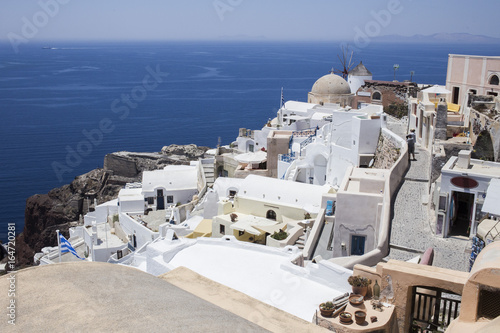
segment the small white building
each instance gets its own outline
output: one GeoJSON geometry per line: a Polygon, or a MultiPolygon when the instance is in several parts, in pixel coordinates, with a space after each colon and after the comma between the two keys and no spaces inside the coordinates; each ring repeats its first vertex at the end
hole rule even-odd
{"type": "MultiPolygon", "coordinates": [[[[304,220],[308,214],[312,217],[317,215],[321,208],[323,195],[332,192],[331,186],[322,186],[292,182],[271,178],[251,175],[240,182],[230,184],[224,180],[220,186],[217,179],[214,185],[221,193],[229,191],[231,199],[225,198],[223,193],[218,203],[218,215],[213,217],[212,228],[212,237],[222,237],[226,235],[234,236],[239,240],[266,244],[266,237],[282,229],[290,233],[292,226],[288,227],[286,221],[297,221],[304,220]]],[[[303,227],[296,236],[295,240],[303,234],[303,227]]],[[[206,204],[204,209],[210,209],[206,204]]]]}
{"type": "MultiPolygon", "coordinates": [[[[301,106],[303,111],[300,118],[288,125],[290,114],[286,109],[280,110],[285,129],[293,128],[300,129],[315,124],[316,128],[294,131],[290,140],[290,154],[279,156],[278,167],[278,177],[282,179],[319,185],[328,184],[332,186],[338,186],[342,180],[346,171],[349,166],[368,166],[373,157],[377,146],[381,128],[385,126],[385,119],[381,106],[370,105],[358,110],[353,110],[349,108],[340,108],[330,105],[320,106],[314,105],[311,109],[309,104],[303,103],[301,106]]],[[[296,102],[291,106],[297,106],[296,102]]]]}
{"type": "Polygon", "coordinates": [[[378,245],[378,241],[381,234],[388,231],[381,229],[383,214],[383,209],[390,209],[390,204],[384,201],[384,193],[385,185],[390,176],[389,170],[373,169],[350,168],[339,189],[336,195],[336,207],[335,220],[333,232],[333,257],[360,256],[375,249],[378,245]]]}
{"type": "Polygon", "coordinates": [[[471,237],[477,233],[477,223],[487,214],[482,212],[482,208],[487,191],[492,179],[500,179],[500,163],[471,159],[471,151],[460,151],[458,157],[451,157],[441,170],[441,179],[437,181],[435,197],[436,213],[436,234],[446,237],[453,235],[471,237]]]}
{"type": "Polygon", "coordinates": [[[142,194],[147,202],[147,207],[156,210],[163,210],[165,207],[188,203],[192,200],[194,195],[198,194],[199,179],[199,171],[197,166],[186,166],[182,165],[176,166],[170,165],[161,170],[147,171],[143,171],[142,188],[142,194]]]}
{"type": "Polygon", "coordinates": [[[118,213],[143,214],[146,208],[144,196],[142,193],[142,188],[125,188],[121,189],[118,195],[118,213]]]}

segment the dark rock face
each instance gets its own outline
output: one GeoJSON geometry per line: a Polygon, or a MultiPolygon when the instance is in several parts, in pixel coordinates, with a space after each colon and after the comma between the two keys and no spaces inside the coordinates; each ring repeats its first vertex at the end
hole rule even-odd
{"type": "Polygon", "coordinates": [[[60,230],[64,236],[69,236],[69,227],[76,224],[79,219],[80,215],[85,215],[93,206],[95,198],[99,204],[116,198],[120,189],[128,182],[140,182],[142,178],[142,171],[158,169],[171,164],[187,164],[192,160],[196,160],[203,155],[208,147],[198,147],[194,145],[176,146],[170,150],[175,151],[175,156],[170,156],[158,153],[130,153],[126,152],[114,153],[106,155],[103,169],[96,169],[75,178],[71,183],[52,190],[47,194],[37,194],[27,199],[25,211],[25,224],[23,232],[16,238],[16,246],[17,266],[33,265],[33,255],[44,247],[57,245],[56,230],[60,230]]]}
{"type": "Polygon", "coordinates": [[[52,190],[47,194],[37,194],[27,199],[25,211],[25,224],[23,232],[17,239],[16,247],[17,253],[17,264],[23,266],[33,264],[33,255],[44,247],[57,245],[57,240],[55,231],[58,229],[66,236],[68,236],[68,230],[72,222],[79,221],[79,216],[87,213],[95,198],[101,203],[110,200],[118,194],[121,186],[116,184],[108,184],[109,175],[104,169],[95,169],[83,175],[76,177],[72,183],[52,190]]]}

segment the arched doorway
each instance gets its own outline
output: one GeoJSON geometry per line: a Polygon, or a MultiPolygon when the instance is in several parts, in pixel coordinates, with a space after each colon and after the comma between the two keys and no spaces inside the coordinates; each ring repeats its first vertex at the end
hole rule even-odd
{"type": "Polygon", "coordinates": [[[319,185],[324,185],[326,181],[327,159],[322,155],[317,155],[314,159],[314,184],[319,185]]]}
{"type": "Polygon", "coordinates": [[[268,210],[266,214],[266,218],[271,220],[276,221],[277,216],[275,211],[271,210],[268,210]]]}

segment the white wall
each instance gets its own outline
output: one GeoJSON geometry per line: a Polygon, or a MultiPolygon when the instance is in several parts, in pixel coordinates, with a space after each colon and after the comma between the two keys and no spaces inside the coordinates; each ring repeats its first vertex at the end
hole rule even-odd
{"type": "Polygon", "coordinates": [[[376,150],[380,133],[381,123],[381,119],[372,119],[358,116],[353,118],[353,141],[355,141],[356,150],[357,150],[356,154],[374,154],[376,150]]]}
{"type": "MultiPolygon", "coordinates": [[[[141,247],[148,242],[152,241],[158,237],[159,233],[153,231],[140,224],[136,221],[126,214],[122,213],[119,216],[121,226],[124,232],[128,235],[136,235],[137,244],[137,248],[141,247]]],[[[130,244],[131,243],[133,245],[131,240],[130,244]]]]}
{"type": "MultiPolygon", "coordinates": [[[[196,188],[192,189],[173,190],[169,190],[161,187],[157,187],[151,192],[144,192],[144,198],[151,197],[156,197],[158,188],[163,190],[165,207],[167,207],[171,205],[175,205],[179,202],[183,204],[189,203],[192,199],[194,195],[198,194],[198,190],[196,188]],[[173,203],[167,203],[167,196],[173,196],[173,203]]],[[[156,198],[154,206],[157,206],[157,200],[156,198]]]]}
{"type": "Polygon", "coordinates": [[[144,214],[145,204],[144,198],[140,200],[134,200],[120,201],[119,203],[118,212],[121,213],[125,213],[144,214]]]}
{"type": "MultiPolygon", "coordinates": [[[[483,200],[483,196],[487,191],[489,185],[492,178],[500,178],[500,172],[497,176],[488,175],[484,175],[468,173],[466,177],[474,179],[478,182],[478,186],[470,189],[461,188],[456,186],[451,183],[451,179],[455,177],[459,177],[463,176],[463,171],[459,170],[452,170],[457,160],[457,157],[451,157],[442,169],[440,195],[444,195],[448,194],[446,217],[444,226],[443,227],[443,236],[446,236],[449,231],[449,227],[451,215],[449,208],[452,200],[452,192],[460,192],[474,194],[473,212],[472,219],[475,222],[476,205],[478,200],[483,200]]],[[[492,164],[492,167],[498,168],[498,163],[475,160],[478,163],[492,164]]],[[[477,226],[474,222],[471,229],[471,235],[475,234],[477,226]]],[[[473,159],[471,163],[475,163],[473,159]]]]}
{"type": "Polygon", "coordinates": [[[351,91],[354,95],[363,84],[364,86],[365,80],[372,80],[372,76],[355,76],[349,75],[348,78],[348,82],[350,86],[351,90],[351,91]]]}
{"type": "Polygon", "coordinates": [[[376,248],[376,234],[381,216],[380,215],[381,211],[379,206],[383,201],[383,196],[378,194],[358,193],[350,193],[341,191],[337,193],[337,204],[335,217],[334,234],[334,249],[333,253],[334,257],[347,256],[351,255],[350,251],[351,247],[351,236],[354,235],[366,236],[365,249],[365,254],[376,248]],[[345,251],[338,245],[343,243],[346,245],[345,251]]]}
{"type": "Polygon", "coordinates": [[[84,217],[84,225],[91,225],[93,221],[97,221],[98,224],[102,223],[107,222],[108,212],[110,216],[117,214],[118,212],[117,200],[115,199],[102,204],[97,206],[94,212],[87,213],[84,217]]]}

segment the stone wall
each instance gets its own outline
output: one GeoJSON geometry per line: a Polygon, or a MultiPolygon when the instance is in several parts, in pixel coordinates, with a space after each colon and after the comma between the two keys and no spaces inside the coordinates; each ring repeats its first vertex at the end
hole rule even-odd
{"type": "MultiPolygon", "coordinates": [[[[494,161],[500,162],[500,118],[496,117],[492,118],[490,112],[483,111],[479,111],[475,109],[470,109],[470,137],[473,144],[476,144],[478,137],[486,132],[488,133],[491,139],[491,143],[493,147],[494,161]]],[[[474,149],[479,150],[488,148],[482,146],[482,142],[479,146],[474,145],[474,149]]],[[[478,155],[473,158],[481,158],[482,156],[478,155]]]]}
{"type": "Polygon", "coordinates": [[[390,105],[401,105],[406,103],[406,97],[409,95],[414,97],[419,90],[415,83],[405,82],[403,83],[399,82],[377,81],[366,81],[364,85],[358,89],[358,95],[355,96],[353,103],[353,108],[357,108],[358,102],[378,104],[383,106],[386,113],[390,105]],[[372,94],[377,91],[381,93],[381,100],[372,100],[372,94]],[[371,96],[359,96],[359,92],[369,93],[371,96]]]}
{"type": "Polygon", "coordinates": [[[381,133],[379,137],[379,140],[375,154],[375,159],[373,167],[379,169],[390,169],[398,159],[400,155],[400,148],[395,145],[390,139],[381,133]]]}

